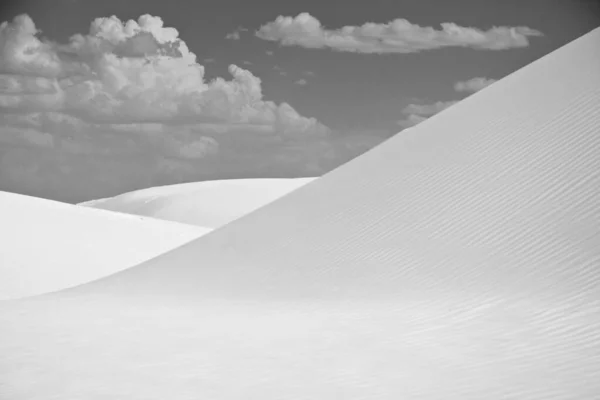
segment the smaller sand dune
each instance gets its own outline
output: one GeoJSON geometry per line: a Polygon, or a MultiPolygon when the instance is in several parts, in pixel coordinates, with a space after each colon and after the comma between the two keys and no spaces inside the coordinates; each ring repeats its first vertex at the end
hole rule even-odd
{"type": "Polygon", "coordinates": [[[59,290],[94,280],[131,267],[181,245],[206,233],[211,229],[119,213],[80,207],[74,205],[0,191],[0,300],[19,298],[59,290]]]}
{"type": "Polygon", "coordinates": [[[131,192],[110,198],[89,201],[78,205],[120,212],[197,225],[202,227],[217,228],[265,205],[312,181],[317,178],[297,178],[293,179],[243,179],[223,180],[189,183],[156,187],[131,192]]]}

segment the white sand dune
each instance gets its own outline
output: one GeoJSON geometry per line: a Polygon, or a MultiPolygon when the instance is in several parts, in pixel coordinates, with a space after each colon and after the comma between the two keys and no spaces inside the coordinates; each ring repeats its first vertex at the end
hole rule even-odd
{"type": "Polygon", "coordinates": [[[92,210],[58,202],[4,192],[0,192],[0,242],[0,300],[19,298],[59,290],[91,281],[120,271],[150,259],[200,236],[274,200],[311,181],[316,178],[295,179],[249,179],[214,181],[164,186],[135,191],[111,198],[90,201],[82,204],[99,210],[92,210]],[[196,227],[156,220],[155,218],[196,225],[196,227]]]}
{"type": "Polygon", "coordinates": [[[85,206],[116,211],[197,225],[204,227],[217,228],[265,205],[312,181],[317,178],[297,178],[293,179],[239,179],[211,181],[163,186],[134,191],[110,198],[89,201],[79,204],[85,206]]]}
{"type": "Polygon", "coordinates": [[[294,192],[203,237],[141,265],[100,280],[54,294],[0,304],[0,398],[13,400],[62,399],[171,399],[266,399],[575,400],[600,398],[600,107],[600,28],[520,70],[336,170],[294,192]]]}
{"type": "Polygon", "coordinates": [[[103,277],[133,266],[199,237],[211,229],[100,210],[89,209],[59,202],[5,192],[0,192],[0,300],[29,296],[63,289],[103,277]]]}

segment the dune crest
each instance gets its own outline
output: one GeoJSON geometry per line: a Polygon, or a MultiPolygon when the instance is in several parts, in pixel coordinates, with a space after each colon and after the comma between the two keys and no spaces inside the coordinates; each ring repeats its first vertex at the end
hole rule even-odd
{"type": "Polygon", "coordinates": [[[216,228],[226,224],[275,200],[312,181],[317,178],[295,178],[293,179],[236,179],[198,182],[156,187],[126,193],[110,198],[88,201],[78,205],[133,214],[196,225],[203,227],[216,228]]]}

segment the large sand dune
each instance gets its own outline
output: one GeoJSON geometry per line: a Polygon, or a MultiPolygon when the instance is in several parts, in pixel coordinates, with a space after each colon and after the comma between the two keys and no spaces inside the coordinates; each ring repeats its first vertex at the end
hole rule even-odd
{"type": "Polygon", "coordinates": [[[600,398],[600,134],[600,28],[518,71],[325,176],[268,205],[182,247],[113,276],[54,294],[0,304],[0,399],[265,399],[575,400],[600,398]]]}
{"type": "Polygon", "coordinates": [[[58,202],[0,191],[0,300],[34,295],[57,290],[87,282],[109,275],[140,263],[207,233],[210,229],[118,213],[84,208],[58,202]]]}
{"type": "Polygon", "coordinates": [[[129,192],[115,197],[90,201],[79,204],[85,206],[116,211],[197,225],[203,227],[217,228],[265,205],[316,179],[314,178],[298,178],[294,179],[239,179],[211,181],[163,186],[129,192]]]}

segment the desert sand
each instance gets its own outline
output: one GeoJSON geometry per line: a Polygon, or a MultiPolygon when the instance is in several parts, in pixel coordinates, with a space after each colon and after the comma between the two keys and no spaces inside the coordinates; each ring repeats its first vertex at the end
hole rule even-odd
{"type": "Polygon", "coordinates": [[[97,279],[131,267],[199,237],[213,229],[164,221],[121,213],[90,209],[59,202],[0,191],[0,295],[1,300],[29,296],[62,289],[97,279]]]}

